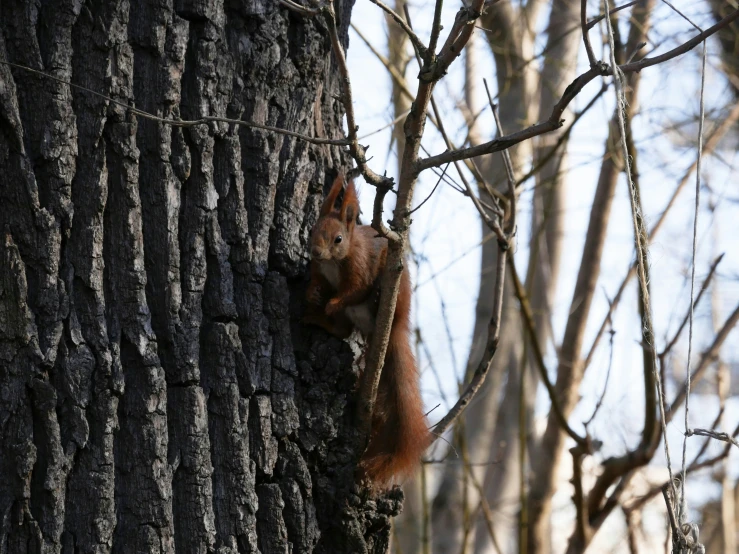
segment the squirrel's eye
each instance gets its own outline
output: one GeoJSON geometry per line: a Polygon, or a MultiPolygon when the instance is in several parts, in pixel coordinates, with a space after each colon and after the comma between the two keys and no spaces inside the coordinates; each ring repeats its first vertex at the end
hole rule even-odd
{"type": "Polygon", "coordinates": [[[337,245],[338,244],[342,242],[342,235],[338,235],[335,239],[334,241],[337,245]]]}

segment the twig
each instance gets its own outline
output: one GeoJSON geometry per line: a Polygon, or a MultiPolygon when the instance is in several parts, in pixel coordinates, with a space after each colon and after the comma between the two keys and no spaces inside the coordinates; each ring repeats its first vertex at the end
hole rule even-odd
{"type": "Polygon", "coordinates": [[[431,197],[434,193],[439,185],[442,181],[446,173],[449,163],[444,167],[443,171],[432,190],[429,194],[417,207],[410,211],[409,215],[411,215],[415,212],[419,210],[431,197]]]}
{"type": "MultiPolygon", "coordinates": [[[[687,474],[691,474],[697,471],[708,468],[725,459],[731,453],[731,444],[727,444],[722,452],[713,457],[699,462],[697,456],[687,469],[687,474]]],[[[655,496],[660,493],[661,490],[669,485],[669,482],[666,482],[661,485],[653,487],[645,494],[641,496],[628,507],[629,510],[638,510],[645,504],[655,496]]],[[[730,436],[735,440],[739,433],[739,424],[730,436]]]]}
{"type": "Polygon", "coordinates": [[[512,256],[509,262],[513,284],[516,296],[520,303],[523,319],[532,348],[538,371],[549,396],[553,410],[562,429],[580,446],[585,448],[586,452],[592,451],[588,439],[580,436],[569,426],[561,406],[554,386],[549,377],[541,348],[538,341],[533,314],[525,291],[516,269],[515,261],[512,256]]]}
{"type": "MultiPolygon", "coordinates": [[[[608,12],[609,16],[634,5],[638,3],[641,0],[634,0],[623,5],[616,7],[612,9],[608,12]]],[[[589,32],[592,28],[605,18],[605,15],[600,15],[593,18],[587,23],[585,27],[589,32]]]]}
{"type": "Polygon", "coordinates": [[[503,551],[499,545],[493,522],[494,518],[493,514],[484,492],[483,488],[470,468],[474,465],[481,465],[479,464],[472,464],[468,461],[463,461],[463,467],[476,490],[480,499],[479,506],[483,514],[487,530],[494,548],[498,554],[502,554],[503,551]]]}
{"type": "Polygon", "coordinates": [[[443,434],[461,414],[477,393],[484,382],[492,364],[499,343],[505,275],[505,270],[507,254],[507,248],[499,247],[496,274],[496,286],[494,294],[493,312],[488,327],[488,334],[485,352],[466,389],[460,396],[452,409],[434,426],[433,431],[435,435],[439,436],[443,434]]]}
{"type": "MultiPolygon", "coordinates": [[[[508,212],[509,218],[506,223],[506,233],[510,235],[515,235],[516,231],[517,200],[516,187],[516,180],[509,151],[505,149],[502,153],[508,181],[508,212]]],[[[486,79],[483,79],[484,84],[493,115],[495,120],[499,136],[504,134],[497,107],[493,102],[486,79]]]]}
{"type": "Polygon", "coordinates": [[[113,104],[118,105],[134,115],[164,124],[179,127],[189,127],[214,123],[225,123],[268,131],[300,139],[313,144],[324,145],[347,146],[351,143],[345,139],[329,139],[312,137],[284,129],[241,120],[211,116],[205,116],[195,120],[188,120],[163,118],[129,105],[83,86],[75,84],[45,72],[22,65],[0,60],[0,64],[5,65],[56,81],[78,90],[86,92],[113,104]]]}
{"type": "MultiPolygon", "coordinates": [[[[703,354],[700,361],[692,375],[690,381],[692,386],[699,381],[703,373],[714,359],[722,345],[736,324],[739,323],[739,304],[726,321],[716,336],[713,343],[703,354]]],[[[684,400],[687,392],[685,384],[684,384],[666,411],[666,416],[668,423],[676,412],[677,408],[684,400]]]]}
{"type": "MultiPolygon", "coordinates": [[[[613,362],[614,348],[614,338],[615,332],[613,329],[613,324],[610,315],[608,316],[608,321],[611,328],[610,332],[609,351],[609,359],[606,376],[602,392],[595,406],[592,414],[588,420],[584,422],[583,426],[587,429],[590,424],[595,418],[604,401],[607,391],[613,362]]],[[[609,315],[612,311],[612,302],[608,299],[609,306],[609,315]]]]}
{"type": "Polygon", "coordinates": [[[583,40],[587,55],[590,67],[596,67],[597,61],[590,41],[588,32],[589,30],[587,22],[587,0],[581,0],[581,23],[583,40]]]}
{"type": "Polygon", "coordinates": [[[684,422],[685,434],[683,438],[682,459],[682,480],[680,510],[680,522],[686,517],[687,505],[685,494],[687,483],[685,476],[687,452],[687,441],[690,430],[689,424],[691,363],[693,336],[693,301],[694,295],[698,224],[700,204],[700,193],[702,160],[703,138],[705,119],[705,81],[707,50],[707,43],[703,42],[703,48],[701,81],[698,147],[695,194],[695,204],[692,243],[691,278],[689,317],[689,330],[686,378],[686,389],[684,422]]]}
{"type": "MultiPolygon", "coordinates": [[[[606,327],[610,313],[618,304],[630,280],[636,273],[636,262],[634,262],[623,279],[615,296],[611,308],[604,318],[584,362],[584,367],[589,367],[596,349],[606,327]]],[[[697,159],[686,171],[674,191],[671,197],[659,218],[650,231],[649,236],[650,244],[661,229],[677,199],[695,169],[697,165],[697,159]]],[[[712,152],[726,133],[739,118],[739,102],[733,108],[727,116],[715,130],[707,141],[704,148],[704,154],[712,152]]]]}
{"type": "MultiPolygon", "coordinates": [[[[331,47],[334,53],[341,77],[341,99],[346,115],[346,125],[349,138],[349,151],[360,169],[365,181],[377,187],[378,193],[382,189],[385,193],[393,187],[393,182],[391,178],[380,175],[371,170],[367,164],[365,149],[359,142],[357,135],[357,124],[354,115],[354,103],[352,99],[352,88],[349,76],[349,70],[336,26],[336,16],[333,5],[329,3],[323,10],[331,39],[331,47]]],[[[383,224],[382,218],[372,221],[372,227],[383,236],[392,237],[391,233],[383,224]]]]}
{"type": "Polygon", "coordinates": [[[290,0],[279,0],[277,1],[285,7],[302,15],[307,17],[311,17],[319,14],[322,8],[308,8],[290,0]]]}
{"type": "MultiPolygon", "coordinates": [[[[660,376],[657,366],[650,298],[647,275],[648,269],[648,250],[646,229],[639,195],[633,179],[627,140],[625,117],[625,97],[623,88],[622,75],[616,64],[616,50],[614,42],[614,34],[611,23],[610,18],[606,18],[606,24],[610,49],[611,65],[614,69],[614,80],[617,104],[616,108],[625,172],[630,192],[629,196],[637,257],[637,275],[639,283],[640,299],[643,311],[642,320],[642,336],[645,343],[642,348],[649,349],[649,364],[651,368],[647,368],[645,358],[645,378],[650,369],[657,387],[658,404],[668,470],[672,482],[672,471],[670,457],[669,444],[667,439],[663,389],[660,376]]],[[[645,445],[650,435],[645,425],[643,441],[645,445]]],[[[609,10],[609,0],[604,0],[606,14],[609,10]]],[[[645,418],[648,422],[652,415],[647,413],[645,418]]],[[[646,390],[645,395],[653,394],[654,391],[646,390]]]]}
{"type": "Polygon", "coordinates": [[[588,103],[585,107],[574,115],[572,122],[562,134],[558,138],[556,142],[545,155],[538,159],[536,164],[524,176],[517,180],[516,187],[518,188],[531,178],[538,174],[541,169],[552,159],[559,149],[569,138],[577,122],[592,108],[608,89],[608,85],[604,83],[599,91],[588,103]]]}
{"type": "MultiPolygon", "coordinates": [[[[561,116],[569,104],[585,86],[598,76],[612,74],[612,69],[604,65],[597,65],[579,76],[568,86],[559,102],[555,105],[550,116],[547,120],[527,128],[476,146],[449,151],[436,155],[418,160],[415,168],[419,173],[431,167],[439,166],[449,162],[494,153],[508,148],[523,141],[560,128],[562,124],[561,116]]],[[[637,72],[643,69],[668,61],[689,51],[709,37],[727,26],[739,18],[739,8],[711,27],[679,46],[661,55],[625,64],[619,67],[622,73],[637,72]]]]}
{"type": "Polygon", "coordinates": [[[401,16],[391,8],[380,0],[369,0],[379,7],[389,15],[403,30],[408,36],[415,49],[418,51],[421,56],[425,58],[426,54],[428,50],[421,40],[401,16]]]}
{"type": "Polygon", "coordinates": [[[687,434],[688,436],[695,435],[703,436],[711,438],[731,444],[739,448],[739,442],[727,433],[723,432],[719,432],[697,428],[689,430],[687,434]]]}
{"type": "Polygon", "coordinates": [[[443,0],[436,0],[435,7],[434,16],[428,50],[431,56],[434,56],[440,33],[442,28],[441,21],[441,16],[443,4],[443,0]]]}
{"type": "Polygon", "coordinates": [[[724,254],[720,254],[713,262],[697,296],[686,313],[680,325],[670,341],[659,354],[659,358],[662,359],[667,356],[677,342],[685,326],[690,318],[693,311],[698,305],[704,293],[707,289],[716,271],[717,267],[724,257],[724,254]]]}
{"type": "MultiPolygon", "coordinates": [[[[358,401],[359,422],[358,435],[361,441],[367,443],[379,383],[387,349],[404,262],[404,245],[408,238],[411,208],[414,190],[418,177],[417,165],[421,143],[428,114],[428,108],[436,80],[445,74],[449,64],[455,57],[445,56],[448,39],[439,57],[432,65],[434,69],[431,73],[422,71],[415,100],[405,124],[406,142],[401,160],[397,200],[391,225],[398,239],[389,241],[385,269],[380,280],[380,298],[374,331],[367,356],[365,369],[360,386],[358,401]]],[[[463,395],[449,414],[443,418],[444,425],[435,427],[438,436],[455,419],[474,396],[485,377],[488,367],[484,367],[480,372],[477,388],[467,395],[463,395]]],[[[479,15],[484,0],[474,0],[467,12],[470,16],[468,23],[474,23],[473,13],[479,15]]],[[[499,322],[495,322],[496,328],[494,346],[490,352],[491,360],[496,348],[499,336],[499,322]]],[[[498,314],[502,308],[502,290],[499,307],[498,314]]],[[[468,39],[474,25],[469,25],[468,39]]],[[[505,271],[503,266],[498,273],[505,271]]],[[[456,38],[453,44],[459,44],[456,38]]]]}

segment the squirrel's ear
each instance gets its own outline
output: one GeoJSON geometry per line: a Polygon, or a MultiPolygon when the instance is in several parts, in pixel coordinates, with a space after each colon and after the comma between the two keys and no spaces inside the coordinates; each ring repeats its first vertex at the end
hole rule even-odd
{"type": "Polygon", "coordinates": [[[338,196],[341,191],[343,187],[344,178],[343,175],[339,174],[334,181],[333,185],[324,202],[321,208],[320,215],[322,217],[327,215],[331,213],[334,209],[334,205],[338,196]]]}
{"type": "Polygon", "coordinates": [[[359,212],[359,203],[356,188],[353,181],[349,181],[344,194],[341,211],[341,218],[350,229],[355,224],[359,212]]]}

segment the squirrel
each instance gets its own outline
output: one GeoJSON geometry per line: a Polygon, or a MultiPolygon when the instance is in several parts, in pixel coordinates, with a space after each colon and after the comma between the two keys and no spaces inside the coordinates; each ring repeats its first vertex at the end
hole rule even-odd
{"type": "MultiPolygon", "coordinates": [[[[356,328],[369,338],[373,332],[379,304],[380,280],[386,264],[388,241],[368,225],[356,225],[359,204],[354,181],[348,181],[339,210],[334,205],[343,188],[344,178],[340,175],[335,181],[321,208],[319,218],[312,230],[310,278],[306,293],[306,322],[318,325],[340,338],[346,338],[356,328]]],[[[358,466],[360,475],[379,487],[389,486],[393,479],[408,475],[414,470],[431,441],[419,387],[419,375],[410,343],[411,284],[408,269],[403,268],[396,306],[372,419],[369,444],[358,466]]]]}

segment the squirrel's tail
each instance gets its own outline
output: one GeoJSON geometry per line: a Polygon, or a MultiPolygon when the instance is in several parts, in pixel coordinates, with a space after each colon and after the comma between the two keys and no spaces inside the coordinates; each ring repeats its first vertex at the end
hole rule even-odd
{"type": "Polygon", "coordinates": [[[419,377],[414,356],[410,346],[409,310],[399,298],[395,319],[389,340],[385,363],[381,375],[373,417],[370,441],[367,449],[360,463],[360,469],[373,484],[382,487],[390,484],[393,478],[407,476],[416,468],[425,449],[429,446],[431,441],[419,388],[419,377]]]}

